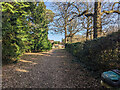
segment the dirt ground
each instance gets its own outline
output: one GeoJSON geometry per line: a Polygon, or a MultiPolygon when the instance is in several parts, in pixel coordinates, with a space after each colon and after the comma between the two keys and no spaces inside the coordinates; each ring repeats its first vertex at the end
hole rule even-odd
{"type": "Polygon", "coordinates": [[[20,61],[16,64],[7,65],[3,66],[2,71],[2,87],[5,88],[101,88],[100,84],[100,80],[97,80],[99,79],[93,77],[90,72],[79,63],[75,62],[72,62],[77,59],[74,57],[69,53],[63,49],[54,49],[48,52],[32,53],[26,53],[22,56],[20,61]]]}

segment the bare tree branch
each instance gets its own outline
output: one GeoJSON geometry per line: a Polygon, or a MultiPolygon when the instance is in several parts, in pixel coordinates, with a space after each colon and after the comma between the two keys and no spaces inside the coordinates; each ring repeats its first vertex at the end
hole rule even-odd
{"type": "Polygon", "coordinates": [[[104,13],[108,14],[112,13],[116,13],[120,14],[120,11],[118,10],[114,10],[108,11],[102,10],[104,11],[100,14],[104,14],[104,13]]]}

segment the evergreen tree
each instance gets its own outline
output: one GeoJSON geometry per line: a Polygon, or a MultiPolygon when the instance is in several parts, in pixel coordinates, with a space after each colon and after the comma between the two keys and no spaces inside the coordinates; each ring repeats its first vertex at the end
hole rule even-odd
{"type": "Polygon", "coordinates": [[[35,3],[33,2],[2,2],[2,55],[3,63],[7,61],[14,60],[18,60],[21,55],[25,52],[27,51],[31,52],[33,50],[37,51],[50,50],[52,46],[50,42],[48,40],[48,23],[49,23],[48,19],[46,15],[46,8],[44,2],[35,3]]]}
{"type": "Polygon", "coordinates": [[[3,53],[2,56],[3,60],[6,60],[4,61],[15,58],[19,59],[18,58],[25,50],[24,40],[25,42],[26,40],[26,30],[27,26],[26,25],[26,18],[25,18],[27,14],[27,12],[23,9],[28,7],[30,6],[26,3],[18,2],[3,2],[2,5],[2,49],[3,47],[2,52],[3,53]]]}

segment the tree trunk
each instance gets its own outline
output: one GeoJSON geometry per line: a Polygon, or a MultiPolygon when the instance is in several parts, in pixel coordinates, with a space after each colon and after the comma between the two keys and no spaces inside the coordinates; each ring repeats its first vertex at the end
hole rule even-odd
{"type": "Polygon", "coordinates": [[[89,30],[90,22],[90,17],[88,17],[87,20],[87,29],[86,36],[86,40],[89,40],[89,34],[90,28],[89,30]]]}
{"type": "Polygon", "coordinates": [[[91,29],[90,34],[90,39],[93,40],[93,29],[91,29]]]}
{"type": "Polygon", "coordinates": [[[93,22],[94,26],[93,24],[94,28],[94,38],[100,37],[101,35],[102,30],[101,19],[101,2],[100,2],[97,0],[96,0],[95,4],[94,7],[95,5],[94,10],[94,24],[93,22]]]}
{"type": "Polygon", "coordinates": [[[67,43],[67,28],[65,26],[65,43],[67,43]]]}
{"type": "MultiPolygon", "coordinates": [[[[67,43],[67,24],[68,18],[65,18],[64,22],[65,20],[65,27],[64,25],[65,33],[65,43],[67,43]]],[[[66,14],[65,12],[65,17],[67,17],[67,10],[65,10],[66,14]]]]}
{"type": "Polygon", "coordinates": [[[89,40],[89,29],[87,29],[86,36],[86,40],[89,40]]]}
{"type": "Polygon", "coordinates": [[[73,36],[70,37],[71,42],[72,44],[72,40],[73,36]]]}

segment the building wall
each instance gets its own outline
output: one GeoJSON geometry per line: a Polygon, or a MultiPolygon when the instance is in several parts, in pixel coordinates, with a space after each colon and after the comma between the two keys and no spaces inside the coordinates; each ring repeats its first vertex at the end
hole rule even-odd
{"type": "MultiPolygon", "coordinates": [[[[86,40],[85,36],[78,35],[74,35],[76,36],[73,36],[72,40],[72,43],[81,42],[86,40]]],[[[66,38],[68,39],[68,43],[70,43],[71,41],[70,37],[66,38]]]]}

